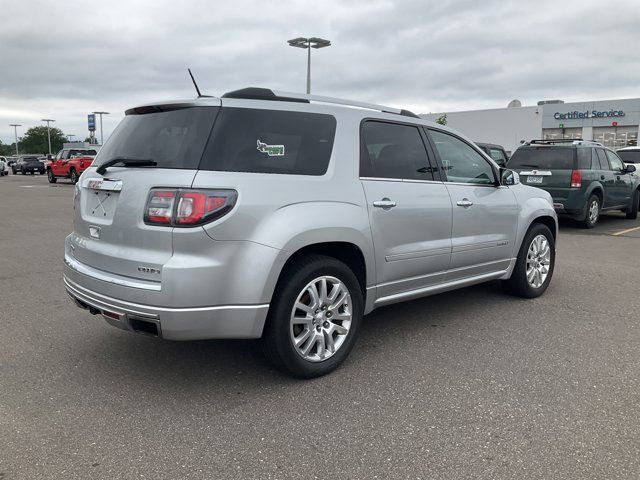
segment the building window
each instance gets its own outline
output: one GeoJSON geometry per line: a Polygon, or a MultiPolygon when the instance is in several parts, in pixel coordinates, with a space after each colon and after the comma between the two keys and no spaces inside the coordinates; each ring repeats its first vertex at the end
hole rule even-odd
{"type": "Polygon", "coordinates": [[[555,128],[551,129],[543,129],[543,140],[558,140],[562,139],[569,140],[578,140],[582,139],[582,128],[555,128]]]}
{"type": "Polygon", "coordinates": [[[628,146],[636,146],[638,141],[638,127],[593,127],[593,140],[597,141],[610,148],[616,149],[628,146]]]}

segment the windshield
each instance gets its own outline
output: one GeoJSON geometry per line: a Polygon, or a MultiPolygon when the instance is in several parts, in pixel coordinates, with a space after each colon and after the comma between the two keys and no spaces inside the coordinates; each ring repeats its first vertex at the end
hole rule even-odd
{"type": "Polygon", "coordinates": [[[24,157],[23,160],[25,162],[31,163],[39,161],[37,157],[24,157]]]}
{"type": "Polygon", "coordinates": [[[529,168],[550,170],[554,169],[561,170],[572,170],[574,167],[574,149],[561,147],[541,147],[530,147],[520,148],[515,151],[508,163],[508,167],[512,169],[521,168],[529,168]]]}
{"type": "Polygon", "coordinates": [[[617,153],[625,163],[640,163],[640,150],[636,150],[622,151],[618,150],[617,153]]]}
{"type": "Polygon", "coordinates": [[[157,111],[142,114],[130,113],[123,119],[99,153],[93,165],[98,166],[112,159],[120,157],[124,158],[147,159],[156,162],[158,168],[191,169],[197,168],[219,107],[188,107],[166,111],[157,111]]]}

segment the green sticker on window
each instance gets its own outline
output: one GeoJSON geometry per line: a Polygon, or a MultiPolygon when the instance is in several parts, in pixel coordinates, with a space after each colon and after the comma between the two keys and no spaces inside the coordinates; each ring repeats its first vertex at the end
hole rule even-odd
{"type": "Polygon", "coordinates": [[[284,156],[285,152],[285,148],[284,145],[269,145],[262,142],[258,139],[257,142],[257,150],[263,153],[267,153],[269,157],[270,156],[284,156]]]}

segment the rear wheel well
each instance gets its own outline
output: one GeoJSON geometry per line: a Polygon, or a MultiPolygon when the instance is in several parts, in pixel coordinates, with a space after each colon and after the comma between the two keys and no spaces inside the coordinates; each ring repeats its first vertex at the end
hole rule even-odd
{"type": "Polygon", "coordinates": [[[291,255],[287,260],[281,271],[278,284],[282,278],[283,273],[300,260],[310,255],[323,255],[335,258],[349,267],[353,272],[358,280],[364,297],[366,294],[366,266],[363,254],[359,247],[354,244],[346,242],[326,242],[324,243],[312,244],[301,248],[291,255]]]}
{"type": "Polygon", "coordinates": [[[535,218],[529,228],[535,224],[542,224],[548,227],[553,235],[554,241],[557,239],[556,222],[552,217],[548,216],[543,216],[535,218]]]}
{"type": "Polygon", "coordinates": [[[603,192],[600,188],[596,188],[591,192],[590,196],[595,194],[599,198],[600,202],[600,206],[602,207],[603,203],[603,192]]]}

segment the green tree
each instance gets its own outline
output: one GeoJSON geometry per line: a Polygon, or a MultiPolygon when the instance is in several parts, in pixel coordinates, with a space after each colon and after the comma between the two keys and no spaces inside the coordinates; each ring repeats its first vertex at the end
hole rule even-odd
{"type": "Polygon", "coordinates": [[[446,113],[442,115],[435,120],[435,123],[442,125],[447,125],[447,115],[446,113]]]}
{"type": "MultiPolygon", "coordinates": [[[[37,126],[28,129],[20,141],[19,149],[21,153],[43,154],[48,153],[48,145],[47,126],[37,126]]],[[[63,144],[67,139],[62,131],[63,130],[54,127],[50,128],[52,154],[54,154],[62,148],[63,144]]]]}
{"type": "Polygon", "coordinates": [[[4,144],[0,139],[0,156],[10,156],[14,154],[15,154],[15,144],[4,144]]]}

